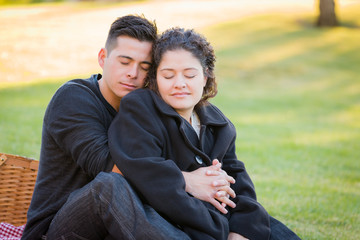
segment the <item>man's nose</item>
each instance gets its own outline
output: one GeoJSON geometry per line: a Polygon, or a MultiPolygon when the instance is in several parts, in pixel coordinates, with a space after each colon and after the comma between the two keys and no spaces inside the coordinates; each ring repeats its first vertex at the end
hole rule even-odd
{"type": "Polygon", "coordinates": [[[133,64],[129,69],[127,73],[127,76],[130,78],[136,78],[138,74],[138,66],[135,64],[133,64]]]}

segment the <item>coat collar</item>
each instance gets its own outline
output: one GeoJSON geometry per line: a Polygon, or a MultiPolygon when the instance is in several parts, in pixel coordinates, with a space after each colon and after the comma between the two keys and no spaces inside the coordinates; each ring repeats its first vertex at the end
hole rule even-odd
{"type": "MultiPolygon", "coordinates": [[[[196,107],[195,110],[197,114],[198,114],[200,119],[201,125],[205,125],[222,126],[227,124],[228,122],[226,118],[217,107],[208,102],[205,105],[196,107]]],[[[173,108],[163,101],[161,97],[153,91],[149,90],[150,93],[153,99],[155,104],[160,111],[164,114],[183,120],[183,119],[173,108]]]]}

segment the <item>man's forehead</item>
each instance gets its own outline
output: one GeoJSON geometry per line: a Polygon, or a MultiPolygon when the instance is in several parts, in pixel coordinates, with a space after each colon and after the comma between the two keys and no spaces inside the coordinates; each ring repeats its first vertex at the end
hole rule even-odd
{"type": "Polygon", "coordinates": [[[115,54],[115,57],[120,57],[142,61],[146,61],[150,62],[151,61],[151,57],[152,43],[147,41],[140,41],[137,39],[126,36],[119,36],[117,39],[117,44],[114,48],[110,54],[115,54]]]}
{"type": "Polygon", "coordinates": [[[149,44],[152,48],[153,43],[150,41],[146,41],[140,40],[136,38],[129,36],[125,35],[121,35],[117,37],[117,43],[120,44],[118,43],[132,42],[133,44],[146,45],[148,46],[149,44]]]}

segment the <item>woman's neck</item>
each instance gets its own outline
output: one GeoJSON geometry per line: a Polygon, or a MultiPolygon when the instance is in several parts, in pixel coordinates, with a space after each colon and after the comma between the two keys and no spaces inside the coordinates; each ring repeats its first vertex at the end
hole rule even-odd
{"type": "Polygon", "coordinates": [[[188,109],[183,111],[177,110],[177,113],[187,121],[191,124],[191,115],[193,111],[193,107],[192,109],[188,109]]]}

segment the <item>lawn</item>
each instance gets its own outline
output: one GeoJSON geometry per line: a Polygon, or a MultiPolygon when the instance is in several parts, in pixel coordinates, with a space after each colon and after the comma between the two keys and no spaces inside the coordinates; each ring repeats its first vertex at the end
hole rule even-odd
{"type": "MultiPolygon", "coordinates": [[[[257,189],[258,199],[272,215],[285,223],[304,239],[356,239],[360,234],[360,163],[360,33],[359,29],[360,23],[360,4],[343,10],[341,20],[344,25],[333,29],[317,29],[311,26],[312,16],[292,14],[265,15],[250,17],[201,30],[214,45],[217,55],[217,77],[220,91],[212,102],[219,106],[235,125],[237,129],[237,153],[240,160],[244,161],[257,189]]],[[[48,102],[55,91],[66,79],[23,85],[0,87],[0,130],[1,134],[0,151],[39,159],[42,118],[48,102]]]]}

